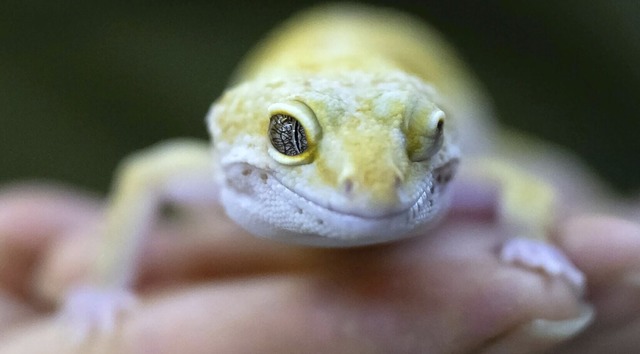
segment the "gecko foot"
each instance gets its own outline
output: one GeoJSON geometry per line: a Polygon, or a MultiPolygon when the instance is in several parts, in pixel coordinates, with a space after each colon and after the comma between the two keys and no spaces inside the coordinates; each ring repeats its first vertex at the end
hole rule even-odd
{"type": "Polygon", "coordinates": [[[514,238],[507,241],[502,247],[500,251],[500,259],[505,262],[519,264],[529,268],[537,269],[551,276],[559,276],[563,277],[582,295],[584,291],[586,284],[585,276],[567,257],[561,250],[551,244],[536,240],[527,238],[514,238]]]}
{"type": "Polygon", "coordinates": [[[95,287],[83,286],[72,290],[67,296],[65,303],[58,316],[68,326],[70,326],[73,332],[73,339],[78,342],[82,342],[93,332],[107,334],[113,332],[119,315],[132,309],[136,302],[135,296],[130,292],[124,289],[107,289],[95,287]]]}

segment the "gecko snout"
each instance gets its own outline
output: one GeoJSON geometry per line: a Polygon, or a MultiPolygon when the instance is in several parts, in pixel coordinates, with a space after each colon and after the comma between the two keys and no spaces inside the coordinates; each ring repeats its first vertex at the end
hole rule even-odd
{"type": "Polygon", "coordinates": [[[355,210],[364,210],[368,209],[377,211],[376,213],[384,214],[393,211],[397,208],[402,197],[403,176],[396,169],[386,171],[362,170],[358,171],[354,170],[350,170],[342,173],[338,180],[338,191],[343,194],[346,204],[351,206],[355,210]]]}

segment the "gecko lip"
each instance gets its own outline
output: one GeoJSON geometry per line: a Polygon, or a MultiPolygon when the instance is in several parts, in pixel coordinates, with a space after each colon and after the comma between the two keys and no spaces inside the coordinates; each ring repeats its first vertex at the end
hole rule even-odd
{"type": "Polygon", "coordinates": [[[238,166],[242,169],[249,168],[258,172],[256,174],[265,174],[273,178],[279,186],[283,188],[294,197],[300,200],[310,204],[317,208],[341,215],[359,218],[365,220],[374,220],[389,219],[397,217],[401,215],[413,213],[423,208],[428,201],[432,200],[437,193],[431,188],[432,182],[427,178],[417,186],[415,192],[418,196],[407,203],[403,203],[393,208],[388,212],[383,212],[375,214],[370,214],[360,213],[356,211],[342,209],[328,203],[319,202],[316,198],[310,197],[291,188],[280,179],[276,174],[269,170],[264,169],[244,163],[239,163],[238,166]]]}
{"type": "MultiPolygon", "coordinates": [[[[283,184],[278,179],[278,183],[281,183],[283,187],[290,191],[292,193],[318,208],[321,208],[334,213],[346,216],[356,217],[361,219],[372,220],[389,219],[409,212],[412,208],[420,203],[420,197],[408,204],[392,210],[394,211],[372,215],[361,213],[354,211],[348,211],[334,207],[336,206],[322,204],[289,188],[289,187],[283,184]]],[[[425,194],[423,190],[420,194],[421,198],[425,194]]]]}

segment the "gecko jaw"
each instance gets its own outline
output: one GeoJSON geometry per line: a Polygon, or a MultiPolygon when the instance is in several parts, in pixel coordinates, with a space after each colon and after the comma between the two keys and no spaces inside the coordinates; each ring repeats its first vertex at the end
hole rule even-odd
{"type": "MultiPolygon", "coordinates": [[[[240,163],[233,166],[228,166],[228,170],[231,171],[238,168],[242,169],[241,175],[235,174],[237,176],[230,179],[228,186],[241,192],[242,188],[236,182],[238,178],[251,178],[249,171],[253,171],[264,183],[268,179],[272,179],[276,181],[277,185],[285,190],[273,194],[277,196],[284,195],[284,199],[288,201],[296,201],[299,203],[311,205],[316,208],[340,215],[357,218],[365,220],[380,220],[392,218],[401,215],[413,215],[417,212],[425,208],[425,204],[431,206],[433,199],[438,198],[431,178],[427,178],[416,188],[416,192],[412,193],[417,196],[410,199],[409,202],[399,204],[391,208],[387,208],[387,211],[373,213],[365,210],[348,210],[335,203],[326,202],[299,192],[289,186],[285,183],[274,173],[270,171],[244,163],[240,163]]],[[[270,189],[274,189],[272,184],[270,189]]],[[[367,205],[371,208],[371,203],[367,205]]]]}
{"type": "Polygon", "coordinates": [[[413,201],[401,209],[374,217],[330,208],[309,199],[285,186],[272,175],[263,170],[243,163],[226,166],[227,176],[225,180],[226,188],[222,188],[222,203],[231,218],[254,235],[281,240],[286,242],[328,247],[341,247],[367,245],[394,240],[414,234],[417,228],[438,219],[445,207],[446,202],[439,191],[433,188],[431,182],[425,182],[417,196],[413,201]]]}

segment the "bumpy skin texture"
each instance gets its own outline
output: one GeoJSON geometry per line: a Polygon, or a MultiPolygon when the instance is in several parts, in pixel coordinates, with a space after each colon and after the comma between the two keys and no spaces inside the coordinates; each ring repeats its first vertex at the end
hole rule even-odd
{"type": "MultiPolygon", "coordinates": [[[[398,237],[435,218],[446,207],[446,183],[440,175],[456,163],[459,152],[448,130],[445,134],[443,147],[426,161],[410,161],[406,144],[422,125],[428,125],[430,116],[441,114],[441,110],[433,103],[433,89],[418,79],[398,71],[378,74],[355,71],[330,75],[316,74],[293,74],[284,79],[254,80],[230,90],[213,108],[209,121],[214,142],[223,202],[229,214],[254,234],[325,245],[367,244],[398,237]],[[270,104],[289,101],[303,102],[316,114],[321,130],[321,137],[314,142],[315,150],[310,162],[293,166],[283,165],[269,156],[268,126],[270,117],[266,109],[270,104]]],[[[428,138],[423,144],[433,144],[428,138]]]]}
{"type": "Polygon", "coordinates": [[[412,231],[437,219],[447,207],[446,185],[455,171],[460,151],[460,137],[456,126],[463,125],[473,131],[474,126],[486,121],[481,96],[466,72],[443,42],[426,27],[403,15],[387,11],[330,7],[297,17],[265,41],[242,66],[236,79],[239,84],[229,90],[214,104],[208,117],[223,204],[231,217],[254,234],[294,242],[328,246],[349,246],[376,243],[410,235],[412,231]],[[269,156],[269,106],[275,103],[292,101],[305,104],[314,114],[321,131],[319,139],[312,143],[313,155],[308,162],[296,166],[283,165],[269,156]],[[444,120],[444,134],[439,151],[429,158],[416,161],[410,157],[418,150],[429,148],[437,143],[432,138],[436,128],[430,119],[439,113],[444,120]]]}

